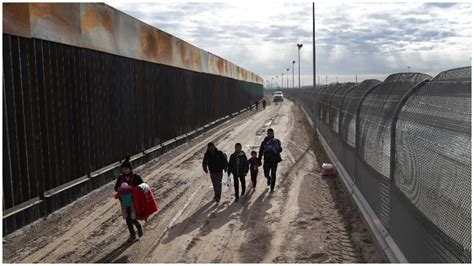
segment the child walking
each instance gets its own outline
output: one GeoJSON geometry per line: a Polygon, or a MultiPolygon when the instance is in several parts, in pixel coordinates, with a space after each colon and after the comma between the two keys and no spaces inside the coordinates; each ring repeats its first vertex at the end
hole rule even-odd
{"type": "Polygon", "coordinates": [[[234,179],[235,197],[235,202],[237,202],[239,198],[239,179],[242,186],[242,195],[244,195],[246,186],[245,177],[247,174],[249,169],[246,154],[242,151],[242,147],[240,143],[236,143],[235,146],[235,152],[230,156],[228,168],[228,175],[232,174],[234,179]]]}
{"type": "Polygon", "coordinates": [[[248,164],[250,169],[251,179],[253,187],[253,190],[255,190],[257,182],[258,168],[258,167],[262,165],[261,161],[258,159],[256,151],[251,151],[251,157],[248,161],[248,164]]]}
{"type": "Polygon", "coordinates": [[[135,209],[133,203],[132,189],[138,186],[143,183],[142,179],[139,175],[132,172],[132,165],[130,161],[130,157],[127,157],[121,165],[121,170],[122,174],[118,177],[114,188],[116,192],[119,192],[122,211],[122,215],[126,221],[128,229],[130,233],[130,238],[126,241],[131,242],[136,241],[136,233],[133,226],[137,228],[139,238],[143,235],[143,231],[140,223],[136,220],[135,209]]]}

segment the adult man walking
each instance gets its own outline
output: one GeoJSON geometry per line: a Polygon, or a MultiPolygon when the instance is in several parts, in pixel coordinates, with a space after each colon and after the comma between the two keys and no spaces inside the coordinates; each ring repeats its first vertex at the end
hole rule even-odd
{"type": "Polygon", "coordinates": [[[214,144],[211,141],[208,145],[207,150],[204,156],[202,164],[203,169],[206,173],[210,172],[210,175],[214,190],[214,202],[219,203],[221,197],[222,185],[222,181],[223,171],[227,171],[227,165],[228,167],[227,159],[224,153],[216,148],[214,144]]]}
{"type": "Polygon", "coordinates": [[[259,155],[258,157],[260,161],[264,156],[264,163],[263,167],[264,169],[264,174],[267,179],[267,185],[269,185],[271,189],[270,192],[274,191],[276,180],[276,174],[278,163],[282,161],[280,154],[282,151],[281,143],[279,139],[274,138],[274,131],[270,127],[267,131],[267,136],[262,142],[260,146],[259,155]]]}

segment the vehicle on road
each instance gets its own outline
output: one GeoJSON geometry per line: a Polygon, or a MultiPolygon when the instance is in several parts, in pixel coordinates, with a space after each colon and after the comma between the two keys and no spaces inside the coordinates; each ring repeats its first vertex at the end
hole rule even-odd
{"type": "Polygon", "coordinates": [[[280,91],[275,91],[273,95],[273,101],[276,102],[283,102],[283,93],[280,91]]]}

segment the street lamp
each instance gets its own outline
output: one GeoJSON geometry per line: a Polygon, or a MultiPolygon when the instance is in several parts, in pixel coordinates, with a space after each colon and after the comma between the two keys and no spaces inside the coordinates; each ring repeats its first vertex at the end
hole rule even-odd
{"type": "Polygon", "coordinates": [[[298,50],[298,76],[299,88],[301,88],[300,79],[300,50],[303,46],[303,44],[297,44],[298,50]]]}
{"type": "Polygon", "coordinates": [[[287,70],[287,90],[289,85],[288,79],[288,76],[289,68],[285,69],[287,70]]]}
{"type": "Polygon", "coordinates": [[[278,88],[278,75],[276,75],[276,84],[277,86],[276,87],[278,88]]]}
{"type": "Polygon", "coordinates": [[[294,81],[294,65],[296,61],[293,60],[292,63],[292,70],[293,74],[292,81],[293,79],[292,84],[293,82],[292,87],[293,88],[295,88],[294,81]]]}

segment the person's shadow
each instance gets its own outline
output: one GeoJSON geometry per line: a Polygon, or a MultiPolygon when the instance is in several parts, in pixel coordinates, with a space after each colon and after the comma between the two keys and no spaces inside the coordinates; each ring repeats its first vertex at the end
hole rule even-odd
{"type": "Polygon", "coordinates": [[[247,203],[244,207],[240,216],[241,225],[240,230],[245,232],[245,242],[241,243],[239,251],[240,255],[240,260],[244,263],[259,263],[269,251],[271,246],[272,234],[269,225],[272,221],[268,219],[268,210],[272,208],[271,200],[272,198],[272,194],[267,192],[270,190],[266,188],[251,205],[247,203]]]}
{"type": "Polygon", "coordinates": [[[199,228],[199,231],[196,237],[202,237],[223,226],[234,219],[238,221],[239,212],[243,212],[247,209],[248,211],[248,201],[253,193],[251,191],[241,197],[239,201],[230,203],[228,205],[224,202],[218,205],[211,202],[206,204],[196,211],[190,216],[181,222],[176,224],[171,228],[169,230],[165,239],[161,243],[165,244],[169,243],[178,237],[185,235],[199,228]]]}
{"type": "Polygon", "coordinates": [[[124,263],[128,262],[128,258],[127,256],[123,256],[117,259],[116,258],[123,254],[124,251],[134,244],[134,242],[124,242],[124,243],[105,256],[95,262],[96,263],[124,263]]]}

